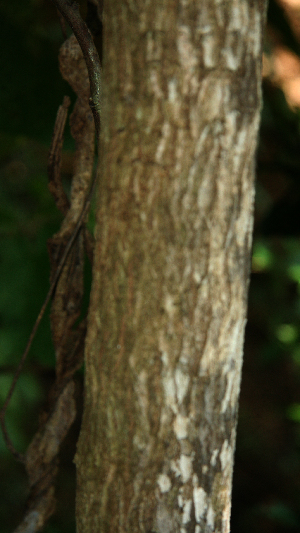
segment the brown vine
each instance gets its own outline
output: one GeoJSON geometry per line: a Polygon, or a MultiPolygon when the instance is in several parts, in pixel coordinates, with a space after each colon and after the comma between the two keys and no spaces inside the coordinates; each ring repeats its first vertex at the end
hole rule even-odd
{"type": "Polygon", "coordinates": [[[48,242],[48,251],[51,265],[50,288],[31,334],[0,415],[1,424],[6,444],[17,459],[24,463],[29,482],[29,495],[27,499],[25,515],[20,525],[16,528],[15,533],[34,533],[41,530],[55,509],[55,481],[58,470],[58,455],[60,447],[76,416],[76,406],[74,396],[75,384],[73,378],[75,371],[82,366],[86,323],[85,318],[77,325],[80,316],[84,287],[83,276],[85,251],[92,262],[93,248],[93,239],[85,225],[95,182],[95,175],[93,178],[95,125],[98,139],[100,120],[97,106],[94,101],[95,89],[91,82],[91,65],[87,61],[92,49],[93,59],[100,65],[96,50],[91,43],[91,34],[80,17],[77,4],[63,0],[58,3],[70,14],[81,29],[79,44],[74,34],[62,44],[59,55],[61,76],[70,84],[77,96],[76,102],[70,118],[71,133],[75,141],[76,149],[70,199],[66,195],[61,179],[61,155],[65,125],[70,101],[66,96],[57,113],[48,161],[49,188],[58,208],[65,216],[60,229],[48,242]],[[5,413],[38,326],[51,296],[52,298],[50,321],[56,360],[56,378],[49,394],[47,407],[40,417],[39,427],[24,455],[17,452],[11,442],[5,426],[5,413]],[[90,49],[83,54],[87,42],[90,49]]]}

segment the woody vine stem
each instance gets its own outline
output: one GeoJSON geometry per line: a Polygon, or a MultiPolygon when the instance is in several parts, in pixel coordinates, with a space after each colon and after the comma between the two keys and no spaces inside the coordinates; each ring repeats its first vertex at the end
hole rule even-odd
{"type": "MultiPolygon", "coordinates": [[[[90,85],[90,98],[89,102],[94,118],[97,140],[97,147],[99,147],[102,89],[101,78],[101,66],[99,57],[91,34],[86,24],[80,16],[79,8],[79,4],[72,0],[53,0],[53,2],[66,21],[68,22],[74,33],[81,48],[84,57],[88,72],[90,85]]],[[[87,213],[89,209],[91,200],[95,186],[96,174],[94,174],[84,205],[73,232],[67,244],[54,276],[48,292],[42,307],[34,325],[6,398],[0,413],[0,422],[4,437],[5,442],[8,448],[18,461],[24,462],[24,456],[16,451],[9,437],[5,423],[5,414],[19,377],[23,368],[33,340],[50,299],[53,295],[54,291],[68,255],[84,222],[87,213]]]]}
{"type": "Polygon", "coordinates": [[[98,54],[91,34],[86,24],[81,17],[79,11],[79,4],[72,0],[53,0],[53,2],[57,8],[70,25],[75,35],[80,46],[87,66],[90,84],[90,106],[93,112],[96,130],[97,140],[99,141],[101,109],[102,92],[101,73],[101,66],[98,54]]]}

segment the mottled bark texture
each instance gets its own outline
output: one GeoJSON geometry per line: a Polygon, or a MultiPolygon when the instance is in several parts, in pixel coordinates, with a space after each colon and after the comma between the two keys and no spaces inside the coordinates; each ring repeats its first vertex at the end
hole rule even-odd
{"type": "Polygon", "coordinates": [[[76,459],[78,471],[77,517],[78,533],[200,533],[229,531],[232,472],[246,311],[253,215],[254,167],[261,99],[261,63],[265,0],[105,0],[104,5],[104,106],[102,114],[102,164],[97,204],[97,225],[93,280],[86,348],[85,401],[83,421],[76,459]]]}

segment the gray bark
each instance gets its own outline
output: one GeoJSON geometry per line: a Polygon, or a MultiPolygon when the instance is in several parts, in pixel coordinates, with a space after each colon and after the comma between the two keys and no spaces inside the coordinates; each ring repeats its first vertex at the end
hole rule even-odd
{"type": "Polygon", "coordinates": [[[160,533],[224,533],[229,531],[232,475],[246,310],[253,217],[254,161],[260,115],[262,35],[266,2],[262,0],[150,0],[107,0],[104,4],[104,107],[102,113],[102,156],[99,181],[95,259],[85,356],[85,400],[83,421],[76,458],[78,476],[77,499],[77,533],[155,532],[160,533]]]}

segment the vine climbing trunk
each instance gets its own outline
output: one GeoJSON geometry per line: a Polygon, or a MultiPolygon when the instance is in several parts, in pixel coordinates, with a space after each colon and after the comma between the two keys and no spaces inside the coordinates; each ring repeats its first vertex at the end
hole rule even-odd
{"type": "Polygon", "coordinates": [[[254,160],[260,116],[262,36],[266,4],[264,0],[241,0],[215,1],[169,0],[136,1],[104,0],[103,99],[95,255],[85,354],[85,399],[83,420],[76,457],[78,477],[77,494],[77,533],[162,533],[207,532],[224,533],[229,531],[232,474],[246,312],[253,216],[254,160]]]}

